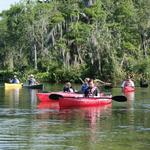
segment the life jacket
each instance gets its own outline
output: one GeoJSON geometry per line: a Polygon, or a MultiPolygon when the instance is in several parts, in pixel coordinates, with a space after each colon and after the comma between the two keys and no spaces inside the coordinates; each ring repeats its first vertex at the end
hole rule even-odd
{"type": "Polygon", "coordinates": [[[36,80],[33,78],[32,78],[28,80],[29,85],[33,85],[36,84],[36,80]]]}
{"type": "Polygon", "coordinates": [[[132,85],[131,81],[127,81],[129,80],[125,81],[124,87],[128,86],[132,86],[132,85]]]}
{"type": "Polygon", "coordinates": [[[93,96],[94,91],[98,88],[96,87],[91,88],[93,89],[89,89],[89,92],[88,96],[93,96]]]}

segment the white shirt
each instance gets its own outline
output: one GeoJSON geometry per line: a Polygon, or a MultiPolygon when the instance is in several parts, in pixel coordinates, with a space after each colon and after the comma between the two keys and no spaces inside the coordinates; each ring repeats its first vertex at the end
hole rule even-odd
{"type": "Polygon", "coordinates": [[[122,85],[120,86],[123,88],[126,86],[134,87],[135,86],[133,81],[131,79],[129,80],[123,81],[122,85]]]}

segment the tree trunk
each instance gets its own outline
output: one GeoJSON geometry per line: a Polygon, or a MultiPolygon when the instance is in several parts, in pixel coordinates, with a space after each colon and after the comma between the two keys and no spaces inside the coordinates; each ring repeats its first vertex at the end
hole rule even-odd
{"type": "Polygon", "coordinates": [[[37,49],[35,43],[34,46],[34,69],[37,70],[37,49]]]}

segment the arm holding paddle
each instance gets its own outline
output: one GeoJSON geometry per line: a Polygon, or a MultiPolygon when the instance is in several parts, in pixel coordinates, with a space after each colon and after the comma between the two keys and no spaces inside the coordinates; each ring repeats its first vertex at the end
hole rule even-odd
{"type": "Polygon", "coordinates": [[[38,83],[34,77],[35,76],[31,74],[28,79],[28,84],[31,85],[35,85],[39,84],[39,81],[38,83]]]}
{"type": "Polygon", "coordinates": [[[111,86],[112,84],[113,83],[105,82],[99,79],[95,79],[94,82],[97,82],[103,85],[111,86]]]}

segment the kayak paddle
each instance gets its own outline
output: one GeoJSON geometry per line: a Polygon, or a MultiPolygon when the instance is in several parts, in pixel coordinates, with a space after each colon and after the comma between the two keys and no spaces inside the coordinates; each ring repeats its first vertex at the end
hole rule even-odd
{"type": "MultiPolygon", "coordinates": [[[[127,101],[127,98],[125,96],[121,95],[120,96],[106,97],[92,97],[95,99],[111,99],[118,102],[123,102],[127,101]]],[[[85,98],[91,98],[89,97],[79,97],[73,96],[75,97],[71,96],[73,97],[69,96],[71,97],[61,95],[59,94],[50,94],[49,97],[50,99],[55,100],[59,100],[61,98],[78,98],[76,99],[85,98]]]]}

